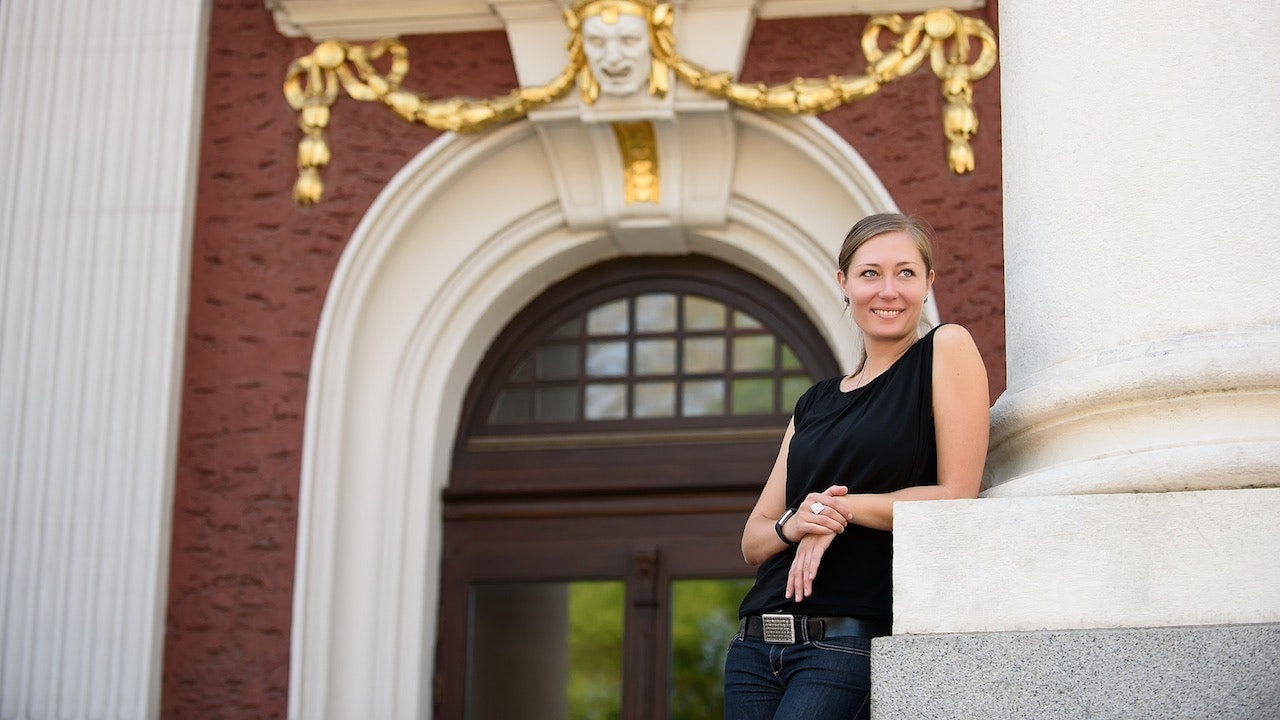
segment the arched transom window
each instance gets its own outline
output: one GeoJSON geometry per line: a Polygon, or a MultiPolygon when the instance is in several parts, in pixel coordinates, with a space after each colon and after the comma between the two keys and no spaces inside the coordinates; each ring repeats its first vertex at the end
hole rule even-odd
{"type": "Polygon", "coordinates": [[[522,355],[503,382],[487,418],[492,425],[559,423],[724,416],[776,415],[789,412],[797,397],[813,380],[792,347],[752,313],[720,299],[693,292],[643,292],[594,304],[560,323],[522,355]]]}

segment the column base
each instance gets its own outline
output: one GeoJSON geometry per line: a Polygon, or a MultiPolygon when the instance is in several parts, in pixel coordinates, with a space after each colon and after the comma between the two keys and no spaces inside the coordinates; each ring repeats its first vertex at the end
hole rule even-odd
{"type": "Polygon", "coordinates": [[[999,497],[1280,487],[1280,330],[1257,329],[1190,334],[1122,347],[1060,363],[1010,387],[993,407],[991,446],[984,475],[985,497],[999,497]]]}
{"type": "Polygon", "coordinates": [[[891,636],[872,641],[872,720],[953,720],[957,718],[1067,720],[1089,718],[1273,718],[1280,714],[1280,624],[1239,625],[1028,632],[1009,632],[891,636]]]}

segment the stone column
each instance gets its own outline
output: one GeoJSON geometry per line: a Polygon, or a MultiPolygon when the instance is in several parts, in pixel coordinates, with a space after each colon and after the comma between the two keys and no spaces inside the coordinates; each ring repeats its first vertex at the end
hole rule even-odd
{"type": "Polygon", "coordinates": [[[108,3],[14,0],[0,3],[0,348],[0,716],[5,718],[118,717],[157,717],[181,366],[187,303],[195,160],[201,107],[207,8],[197,0],[124,0],[108,3]]]}
{"type": "Polygon", "coordinates": [[[1147,717],[1264,716],[1280,703],[1275,682],[1280,610],[1280,316],[1280,54],[1274,42],[1280,21],[1272,0],[1242,0],[1229,8],[1183,0],[1164,4],[1019,0],[1000,5],[1008,389],[995,405],[984,499],[900,504],[895,509],[895,637],[877,640],[873,657],[873,717],[1147,717]]]}
{"type": "Polygon", "coordinates": [[[1064,13],[1060,3],[1019,1],[1001,5],[1008,389],[994,408],[992,447],[987,470],[991,496],[1206,489],[1280,485],[1280,122],[1280,55],[1273,40],[1280,31],[1280,14],[1270,0],[1234,2],[1229,12],[1212,4],[1084,2],[1064,13]]]}

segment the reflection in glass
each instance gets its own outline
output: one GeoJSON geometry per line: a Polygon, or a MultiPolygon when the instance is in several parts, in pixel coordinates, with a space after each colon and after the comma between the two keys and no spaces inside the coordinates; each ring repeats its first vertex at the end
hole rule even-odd
{"type": "Polygon", "coordinates": [[[674,339],[663,339],[661,340],[640,340],[635,343],[636,361],[636,375],[669,375],[674,373],[676,368],[676,347],[674,339]]]}
{"type": "Polygon", "coordinates": [[[750,329],[764,329],[763,324],[750,315],[742,311],[734,311],[734,327],[741,330],[750,329]]]}
{"type": "Polygon", "coordinates": [[[539,421],[562,421],[573,420],[577,418],[577,387],[549,387],[537,389],[536,396],[535,419],[539,421]]]}
{"type": "Polygon", "coordinates": [[[639,418],[662,417],[673,417],[675,413],[675,382],[638,382],[635,386],[635,417],[639,418]]]}
{"type": "Polygon", "coordinates": [[[684,372],[689,373],[721,373],[725,370],[724,351],[724,340],[718,336],[710,338],[686,338],[683,342],[683,352],[684,372]]]}
{"type": "Polygon", "coordinates": [[[774,365],[774,357],[773,353],[774,343],[773,337],[769,335],[735,337],[733,341],[733,368],[737,371],[762,371],[771,370],[774,365]]]}
{"type": "Polygon", "coordinates": [[[669,717],[673,720],[699,720],[724,717],[723,704],[723,659],[730,640],[737,630],[737,607],[752,583],[747,579],[713,580],[674,580],[671,585],[671,643],[669,661],[670,674],[669,717]]]}
{"type": "Polygon", "coordinates": [[[530,418],[530,394],[528,390],[520,388],[503,389],[494,404],[491,415],[490,421],[496,423],[527,422],[530,418]]]}
{"type": "Polygon", "coordinates": [[[549,336],[553,338],[575,338],[580,335],[582,326],[582,318],[578,316],[564,323],[553,331],[549,336]]]}
{"type": "Polygon", "coordinates": [[[673,294],[657,294],[643,295],[636,298],[636,332],[673,332],[676,328],[676,299],[673,294]]]}
{"type": "Polygon", "coordinates": [[[684,304],[686,330],[715,330],[724,328],[726,307],[720,302],[697,296],[686,296],[684,304]]]}
{"type": "Polygon", "coordinates": [[[621,713],[623,608],[623,584],[620,580],[602,582],[488,583],[474,585],[471,590],[468,647],[466,718],[470,720],[509,720],[513,718],[619,718],[621,713]]]}
{"type": "MultiPolygon", "coordinates": [[[[624,582],[620,581],[569,582],[569,658],[570,672],[567,690],[569,709],[567,717],[576,720],[619,718],[621,713],[624,612],[624,582]]],[[[549,718],[554,716],[537,713],[529,717],[549,718]]]]}
{"type": "Polygon", "coordinates": [[[529,380],[532,376],[531,368],[532,364],[532,357],[527,357],[515,366],[509,376],[509,380],[518,382],[529,380]]]}
{"type": "Polygon", "coordinates": [[[585,416],[588,420],[626,419],[626,385],[618,383],[593,383],[586,386],[585,410],[585,416]]]}
{"type": "Polygon", "coordinates": [[[619,334],[625,334],[628,330],[628,302],[625,298],[598,306],[589,311],[587,315],[587,333],[592,336],[619,334]]]}
{"type": "Polygon", "coordinates": [[[553,379],[572,379],[578,376],[578,347],[573,345],[546,345],[537,349],[537,377],[544,380],[553,379]]]}
{"type": "Polygon", "coordinates": [[[798,377],[787,377],[782,380],[782,411],[789,413],[794,410],[795,404],[804,391],[808,389],[813,383],[812,379],[807,376],[802,376],[798,377]]]}
{"type": "Polygon", "coordinates": [[[724,407],[724,383],[722,379],[710,380],[686,381],[683,385],[682,415],[689,417],[694,417],[716,415],[723,413],[724,407]]]}
{"type": "Polygon", "coordinates": [[[567,706],[565,691],[569,673],[566,641],[569,618],[566,586],[555,583],[505,584],[478,584],[471,588],[467,667],[466,719],[471,720],[495,720],[508,717],[529,717],[523,708],[536,707],[548,717],[564,717],[567,706]]]}
{"type": "Polygon", "coordinates": [[[791,348],[787,345],[783,344],[781,350],[782,359],[781,360],[781,367],[785,370],[798,370],[802,369],[802,364],[791,348]]]}
{"type": "Polygon", "coordinates": [[[628,349],[626,341],[588,342],[587,349],[587,375],[594,377],[616,377],[625,376],[627,372],[628,349]]]}
{"type": "Polygon", "coordinates": [[[772,411],[773,405],[773,378],[739,378],[732,381],[732,413],[736,415],[759,414],[766,414],[772,411]]]}

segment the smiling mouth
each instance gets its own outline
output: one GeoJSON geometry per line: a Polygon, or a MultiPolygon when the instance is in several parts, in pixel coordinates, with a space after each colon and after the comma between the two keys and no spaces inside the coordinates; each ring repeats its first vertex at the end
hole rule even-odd
{"type": "Polygon", "coordinates": [[[631,72],[631,66],[625,66],[627,67],[614,68],[604,67],[600,68],[601,73],[612,79],[624,79],[629,76],[631,72]]]}
{"type": "Polygon", "coordinates": [[[894,318],[901,314],[903,311],[899,309],[897,310],[873,309],[872,313],[879,317],[886,318],[894,318]]]}

